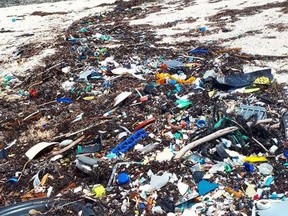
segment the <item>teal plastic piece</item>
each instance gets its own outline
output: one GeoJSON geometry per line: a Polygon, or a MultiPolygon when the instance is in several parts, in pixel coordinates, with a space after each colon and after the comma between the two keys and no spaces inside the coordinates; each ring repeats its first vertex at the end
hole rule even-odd
{"type": "Polygon", "coordinates": [[[186,108],[190,106],[191,105],[193,104],[188,100],[184,99],[180,99],[176,101],[177,107],[180,108],[186,108]]]}
{"type": "Polygon", "coordinates": [[[198,192],[200,196],[202,196],[218,188],[219,186],[218,184],[212,183],[208,181],[204,180],[201,180],[198,184],[198,192]]]}

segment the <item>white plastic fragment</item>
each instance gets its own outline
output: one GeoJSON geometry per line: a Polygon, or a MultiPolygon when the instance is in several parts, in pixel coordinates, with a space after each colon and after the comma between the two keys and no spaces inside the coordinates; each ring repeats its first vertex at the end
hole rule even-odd
{"type": "Polygon", "coordinates": [[[156,213],[161,214],[165,213],[161,207],[162,206],[154,206],[152,209],[152,213],[155,214],[156,213]]]}
{"type": "Polygon", "coordinates": [[[67,146],[71,144],[73,141],[74,140],[68,139],[67,140],[63,140],[59,145],[61,147],[67,146]]]}
{"type": "Polygon", "coordinates": [[[41,142],[37,144],[32,147],[25,153],[26,157],[27,157],[31,160],[40,152],[46,148],[53,145],[58,144],[58,142],[41,142]]]}
{"type": "Polygon", "coordinates": [[[33,180],[33,187],[35,188],[39,186],[40,186],[41,182],[39,176],[39,175],[42,170],[40,170],[30,179],[33,180]]]}
{"type": "Polygon", "coordinates": [[[218,163],[213,165],[209,170],[209,173],[213,173],[211,174],[218,172],[216,171],[224,172],[225,171],[225,167],[226,163],[224,162],[218,162],[218,163]]]}
{"type": "Polygon", "coordinates": [[[269,200],[258,200],[256,204],[257,209],[261,210],[265,210],[270,208],[271,206],[271,201],[269,200]]]}
{"type": "Polygon", "coordinates": [[[278,146],[274,145],[270,147],[272,148],[268,149],[270,150],[268,151],[272,154],[274,154],[278,148],[278,146]]]}
{"type": "Polygon", "coordinates": [[[50,197],[52,193],[53,189],[53,187],[51,185],[47,190],[47,197],[50,197]]]}
{"type": "Polygon", "coordinates": [[[65,74],[70,72],[71,71],[71,67],[69,66],[65,66],[67,67],[62,68],[62,72],[65,73],[65,74]]]}
{"type": "Polygon", "coordinates": [[[75,83],[75,82],[67,80],[68,81],[63,82],[61,85],[62,87],[66,92],[70,91],[73,87],[75,83]]]}
{"type": "Polygon", "coordinates": [[[84,116],[84,113],[80,113],[80,114],[76,116],[76,118],[70,123],[72,123],[82,120],[83,114],[84,116]]]}
{"type": "Polygon", "coordinates": [[[185,209],[183,213],[182,212],[182,216],[198,216],[198,214],[192,209],[185,209]]]}
{"type": "Polygon", "coordinates": [[[156,157],[156,160],[160,162],[166,161],[170,161],[173,157],[175,155],[171,152],[170,148],[166,147],[167,148],[164,148],[163,152],[158,153],[156,157]]]}
{"type": "Polygon", "coordinates": [[[123,200],[123,202],[121,206],[121,210],[124,214],[127,210],[128,206],[127,200],[123,200]]]}
{"type": "Polygon", "coordinates": [[[78,193],[82,191],[82,186],[77,186],[79,187],[74,188],[73,192],[76,193],[78,193]]]}
{"type": "Polygon", "coordinates": [[[257,193],[255,189],[255,186],[251,184],[248,184],[246,189],[245,193],[249,198],[253,198],[257,193]]]}
{"type": "Polygon", "coordinates": [[[117,139],[119,140],[122,139],[122,138],[127,136],[129,134],[125,131],[123,132],[122,132],[117,135],[117,139]]]}
{"type": "Polygon", "coordinates": [[[132,94],[132,92],[128,92],[127,91],[120,93],[114,100],[114,107],[121,103],[123,101],[127,98],[132,94]]]}
{"type": "Polygon", "coordinates": [[[149,144],[145,146],[142,145],[142,148],[135,149],[138,151],[142,154],[144,154],[153,150],[158,143],[153,143],[149,144]]]}
{"type": "Polygon", "coordinates": [[[150,182],[150,184],[152,188],[157,190],[160,189],[165,186],[168,182],[171,175],[170,173],[166,172],[164,172],[162,176],[154,175],[152,175],[150,182]]]}
{"type": "Polygon", "coordinates": [[[188,191],[189,187],[190,186],[182,182],[178,182],[177,186],[179,191],[182,196],[188,191]]]}
{"type": "Polygon", "coordinates": [[[58,160],[64,157],[62,156],[64,155],[57,155],[53,156],[50,160],[50,162],[53,162],[58,160]]]}

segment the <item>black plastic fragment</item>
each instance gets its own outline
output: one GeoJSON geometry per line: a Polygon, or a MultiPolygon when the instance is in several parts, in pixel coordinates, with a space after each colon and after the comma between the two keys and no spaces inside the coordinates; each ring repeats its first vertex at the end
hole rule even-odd
{"type": "Polygon", "coordinates": [[[0,160],[3,159],[5,160],[9,158],[8,157],[6,149],[4,149],[4,148],[0,150],[0,160]]]}
{"type": "Polygon", "coordinates": [[[60,205],[65,203],[65,200],[62,200],[58,198],[45,198],[43,199],[33,200],[19,203],[2,208],[0,208],[0,215],[3,216],[29,216],[29,211],[33,209],[43,212],[47,211],[53,206],[51,205],[55,206],[56,204],[60,205]]]}

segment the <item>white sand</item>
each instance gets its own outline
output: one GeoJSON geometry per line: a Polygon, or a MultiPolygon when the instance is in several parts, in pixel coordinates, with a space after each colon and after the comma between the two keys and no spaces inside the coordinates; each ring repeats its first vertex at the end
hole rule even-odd
{"type": "Polygon", "coordinates": [[[15,73],[22,74],[30,70],[35,66],[40,64],[43,57],[53,54],[54,50],[49,48],[43,49],[41,48],[41,44],[51,44],[57,35],[62,35],[65,30],[75,21],[89,15],[93,15],[97,12],[105,11],[106,7],[96,7],[103,3],[112,3],[116,0],[99,0],[95,1],[91,0],[84,0],[78,1],[74,0],[72,1],[68,1],[19,6],[14,6],[6,8],[0,8],[0,26],[6,30],[15,31],[10,33],[0,33],[0,61],[3,61],[0,67],[0,74],[15,73]],[[39,56],[26,59],[20,63],[12,59],[13,53],[18,47],[30,43],[35,43],[35,47],[39,47],[40,51],[39,56]],[[36,11],[49,12],[69,12],[64,15],[58,15],[58,14],[46,16],[31,16],[30,14],[36,11]],[[17,37],[27,33],[34,33],[34,36],[30,37],[17,37]],[[17,22],[12,22],[12,17],[17,17],[17,22]]]}
{"type": "MultiPolygon", "coordinates": [[[[257,14],[249,16],[237,17],[241,19],[233,23],[227,23],[225,27],[233,31],[224,33],[217,27],[213,27],[209,21],[208,17],[216,14],[220,11],[226,9],[241,9],[252,6],[263,5],[267,3],[273,3],[276,1],[270,0],[241,0],[239,1],[225,0],[214,3],[209,3],[209,0],[195,0],[195,5],[184,7],[180,10],[175,10],[183,1],[164,0],[156,3],[145,4],[143,7],[151,5],[162,5],[167,8],[158,12],[147,15],[145,19],[133,20],[129,21],[131,25],[144,24],[148,23],[155,26],[178,20],[184,20],[191,17],[197,20],[192,23],[181,21],[175,26],[169,28],[159,29],[156,31],[158,35],[166,37],[160,42],[168,42],[172,44],[178,41],[198,40],[202,42],[216,41],[220,45],[230,47],[241,47],[244,53],[254,54],[280,56],[288,56],[288,51],[287,39],[288,35],[288,14],[281,13],[279,8],[265,9],[257,14]],[[187,38],[188,37],[172,37],[177,33],[184,33],[199,28],[199,26],[206,26],[209,31],[216,31],[216,33],[187,38]],[[266,24],[277,24],[281,23],[284,27],[284,31],[280,32],[273,28],[269,29],[266,24]],[[249,31],[259,31],[254,35],[243,35],[249,31]],[[222,40],[231,38],[225,42],[222,40]]],[[[102,3],[110,3],[115,0],[79,1],[74,0],[67,2],[47,3],[43,4],[2,8],[0,10],[0,26],[6,30],[11,30],[16,32],[8,33],[0,33],[0,61],[4,61],[0,67],[0,74],[4,74],[12,72],[23,73],[41,62],[41,57],[54,53],[49,47],[45,50],[41,50],[40,56],[31,58],[19,63],[11,59],[12,53],[19,45],[31,43],[39,44],[44,43],[52,43],[57,35],[61,35],[68,26],[74,21],[90,14],[105,10],[106,8],[96,7],[102,3]],[[61,12],[66,11],[68,15],[53,15],[41,17],[29,15],[35,11],[53,12],[57,11],[61,12]],[[34,33],[34,37],[16,38],[20,35],[26,33],[34,33]],[[24,16],[24,20],[11,21],[12,16],[24,16]]],[[[267,66],[277,70],[288,70],[287,58],[282,60],[256,62],[255,66],[267,66]]],[[[288,81],[288,76],[285,74],[281,76],[281,81],[288,81]]],[[[283,2],[287,0],[280,0],[277,2],[283,2]]],[[[228,22],[230,17],[226,17],[228,22]]]]}

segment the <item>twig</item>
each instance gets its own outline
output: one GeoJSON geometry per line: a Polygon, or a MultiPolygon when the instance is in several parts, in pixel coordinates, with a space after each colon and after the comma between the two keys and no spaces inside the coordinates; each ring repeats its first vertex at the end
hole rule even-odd
{"type": "MultiPolygon", "coordinates": [[[[272,118],[268,118],[266,119],[259,120],[254,124],[256,125],[263,124],[267,124],[272,122],[274,120],[272,118]]],[[[251,122],[247,122],[247,124],[249,127],[254,123],[251,122]]]]}
{"type": "Polygon", "coordinates": [[[40,112],[38,109],[37,111],[29,115],[22,120],[25,121],[34,115],[40,112]]]}
{"type": "MultiPolygon", "coordinates": [[[[269,152],[269,151],[262,143],[258,141],[255,137],[251,136],[252,140],[254,141],[267,152],[269,152]]],[[[238,122],[232,120],[230,120],[234,123],[247,133],[248,133],[246,129],[239,124],[238,122]]]]}
{"type": "Polygon", "coordinates": [[[234,126],[219,130],[209,135],[198,140],[192,142],[184,147],[178,152],[174,158],[174,159],[178,159],[182,157],[187,151],[192,149],[204,143],[222,136],[232,132],[238,130],[238,127],[237,127],[234,126]]]}
{"type": "Polygon", "coordinates": [[[254,141],[267,152],[269,152],[269,150],[261,143],[255,138],[253,136],[251,137],[253,141],[254,141]]]}
{"type": "Polygon", "coordinates": [[[105,120],[103,121],[98,124],[90,126],[75,132],[69,133],[68,133],[61,135],[58,136],[53,138],[52,140],[55,140],[63,137],[67,137],[66,138],[77,134],[85,131],[92,128],[107,122],[109,120],[105,120]]]}
{"type": "Polygon", "coordinates": [[[274,124],[269,127],[271,129],[276,129],[280,127],[280,123],[279,122],[275,124],[274,124]]]}
{"type": "Polygon", "coordinates": [[[21,173],[18,179],[19,182],[21,178],[26,167],[31,160],[28,160],[24,165],[21,171],[21,173]]]}

